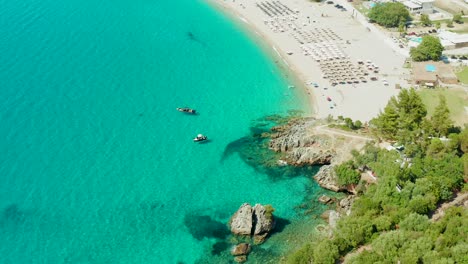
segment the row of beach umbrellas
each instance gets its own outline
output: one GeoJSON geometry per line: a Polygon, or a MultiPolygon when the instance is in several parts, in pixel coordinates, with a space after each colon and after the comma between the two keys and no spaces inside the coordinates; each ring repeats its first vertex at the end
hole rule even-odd
{"type": "Polygon", "coordinates": [[[280,1],[265,1],[263,2],[257,2],[256,5],[259,8],[267,15],[270,17],[281,16],[290,15],[296,13],[280,1]]]}

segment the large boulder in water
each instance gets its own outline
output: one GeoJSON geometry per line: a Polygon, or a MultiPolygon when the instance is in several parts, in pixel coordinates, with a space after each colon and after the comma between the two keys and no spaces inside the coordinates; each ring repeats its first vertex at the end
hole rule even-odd
{"type": "Polygon", "coordinates": [[[253,209],[250,204],[246,203],[244,203],[231,218],[230,223],[231,228],[231,232],[235,235],[241,235],[250,236],[252,231],[253,221],[253,209]]]}
{"type": "Polygon", "coordinates": [[[257,204],[252,208],[250,204],[244,203],[231,218],[230,223],[231,228],[231,232],[235,235],[249,236],[249,237],[253,236],[255,243],[262,243],[271,232],[275,225],[273,214],[274,209],[269,205],[264,206],[259,204],[257,204]]]}
{"type": "Polygon", "coordinates": [[[254,219],[255,229],[253,235],[254,235],[254,239],[256,243],[262,243],[273,229],[275,225],[275,222],[272,214],[274,210],[270,205],[263,206],[259,204],[256,204],[253,209],[254,209],[254,219]]]}

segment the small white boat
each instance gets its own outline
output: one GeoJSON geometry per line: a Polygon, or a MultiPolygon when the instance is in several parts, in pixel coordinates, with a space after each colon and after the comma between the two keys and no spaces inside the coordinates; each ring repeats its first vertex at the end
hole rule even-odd
{"type": "Polygon", "coordinates": [[[201,135],[203,134],[199,134],[192,140],[195,142],[202,142],[208,140],[207,136],[201,135]]]}
{"type": "Polygon", "coordinates": [[[192,114],[196,114],[196,110],[194,109],[192,109],[187,107],[183,107],[181,108],[177,108],[175,109],[181,112],[192,114]]]}

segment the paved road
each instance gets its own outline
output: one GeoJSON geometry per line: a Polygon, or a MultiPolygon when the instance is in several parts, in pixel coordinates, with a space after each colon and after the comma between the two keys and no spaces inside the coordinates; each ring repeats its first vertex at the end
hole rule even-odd
{"type": "Polygon", "coordinates": [[[380,30],[373,24],[368,22],[366,16],[365,16],[357,10],[351,4],[344,0],[339,0],[335,1],[338,2],[348,10],[352,15],[354,9],[354,18],[358,21],[371,32],[375,34],[376,36],[380,38],[397,53],[398,53],[405,57],[409,57],[409,50],[400,48],[392,39],[380,30]]]}

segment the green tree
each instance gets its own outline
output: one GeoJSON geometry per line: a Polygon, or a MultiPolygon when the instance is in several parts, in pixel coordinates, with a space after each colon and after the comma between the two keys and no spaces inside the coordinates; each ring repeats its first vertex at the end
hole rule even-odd
{"type": "Polygon", "coordinates": [[[312,261],[313,257],[314,249],[312,245],[310,244],[306,244],[306,245],[302,247],[302,248],[291,255],[288,259],[288,264],[298,264],[309,263],[312,261]]]}
{"type": "Polygon", "coordinates": [[[432,22],[427,14],[421,14],[420,19],[422,25],[425,26],[431,26],[432,24],[432,22]]]}
{"type": "Polygon", "coordinates": [[[359,129],[362,128],[362,122],[360,120],[356,120],[354,123],[354,127],[355,129],[359,129]]]}
{"type": "Polygon", "coordinates": [[[406,89],[402,90],[398,96],[397,110],[398,112],[398,123],[397,140],[404,144],[408,143],[408,142],[412,143],[421,136],[420,134],[423,121],[427,113],[426,108],[420,96],[416,92],[413,88],[408,90],[406,89]]]}
{"type": "Polygon", "coordinates": [[[422,38],[422,42],[416,47],[411,49],[410,52],[411,58],[415,61],[423,61],[432,60],[436,61],[439,60],[441,56],[444,49],[444,48],[440,42],[439,38],[434,36],[428,35],[427,35],[422,38]]]}
{"type": "Polygon", "coordinates": [[[368,17],[372,20],[381,25],[385,27],[398,27],[401,21],[407,22],[410,18],[410,14],[403,4],[396,2],[395,3],[391,2],[385,2],[387,3],[378,4],[373,7],[370,11],[368,17]]]}
{"type": "Polygon", "coordinates": [[[468,153],[468,128],[465,128],[460,134],[459,138],[460,142],[460,148],[463,153],[468,153]]]}
{"type": "Polygon", "coordinates": [[[446,148],[442,141],[438,138],[433,138],[427,149],[427,153],[426,151],[427,156],[434,158],[438,158],[446,154],[446,148]]]}
{"type": "Polygon", "coordinates": [[[449,21],[448,20],[446,24],[448,28],[452,28],[453,26],[453,22],[454,21],[450,20],[449,21]]]}
{"type": "Polygon", "coordinates": [[[453,126],[454,122],[451,120],[450,115],[450,111],[449,111],[445,97],[441,95],[440,97],[438,106],[435,109],[434,113],[431,118],[431,122],[432,126],[434,132],[437,137],[443,136],[447,136],[448,134],[449,129],[453,126]]]}
{"type": "Polygon", "coordinates": [[[356,184],[359,182],[360,178],[360,173],[356,170],[354,166],[353,161],[348,161],[346,162],[341,164],[335,167],[334,168],[335,171],[337,175],[339,185],[344,185],[344,186],[352,184],[356,184]]]}
{"type": "Polygon", "coordinates": [[[313,255],[314,257],[314,262],[312,263],[323,264],[334,264],[339,255],[338,247],[330,240],[323,240],[315,246],[313,255]]]}
{"type": "Polygon", "coordinates": [[[463,23],[463,19],[462,14],[456,14],[453,16],[453,20],[451,20],[455,23],[461,24],[463,23]]]}
{"type": "Polygon", "coordinates": [[[351,118],[345,118],[344,121],[347,127],[351,129],[354,129],[353,122],[351,118]]]}
{"type": "Polygon", "coordinates": [[[385,138],[392,139],[394,138],[398,129],[398,116],[397,101],[395,97],[392,97],[387,105],[384,109],[384,111],[380,113],[377,117],[371,120],[371,125],[375,127],[379,134],[385,138]]]}
{"type": "Polygon", "coordinates": [[[436,29],[440,29],[441,28],[441,24],[440,21],[436,21],[435,24],[436,29]]]}
{"type": "Polygon", "coordinates": [[[414,231],[425,231],[429,226],[428,216],[422,215],[415,213],[411,213],[411,214],[407,216],[404,220],[401,221],[399,225],[401,230],[414,231]]]}

